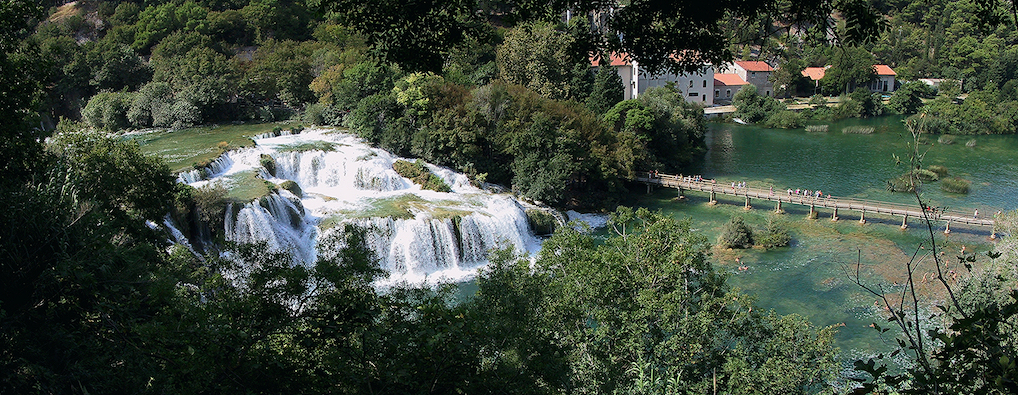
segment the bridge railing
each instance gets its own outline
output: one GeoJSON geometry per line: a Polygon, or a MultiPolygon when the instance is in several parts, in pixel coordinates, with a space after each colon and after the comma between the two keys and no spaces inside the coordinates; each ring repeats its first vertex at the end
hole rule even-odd
{"type": "MultiPolygon", "coordinates": [[[[638,172],[636,176],[636,181],[678,188],[696,189],[729,195],[763,199],[832,208],[842,208],[867,212],[924,217],[922,210],[918,205],[889,202],[867,199],[842,197],[826,195],[822,197],[797,195],[787,195],[788,189],[777,191],[760,188],[732,186],[718,183],[714,180],[708,179],[699,179],[695,176],[676,175],[646,172],[638,172]]],[[[969,217],[959,212],[936,211],[928,214],[931,219],[939,219],[986,225],[993,222],[987,218],[982,219],[969,217]]]]}

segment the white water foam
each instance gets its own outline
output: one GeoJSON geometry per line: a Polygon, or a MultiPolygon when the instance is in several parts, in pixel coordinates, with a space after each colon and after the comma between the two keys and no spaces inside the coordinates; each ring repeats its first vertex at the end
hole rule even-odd
{"type": "Polygon", "coordinates": [[[230,176],[254,169],[259,176],[278,185],[288,180],[294,181],[304,194],[300,198],[281,188],[278,192],[252,202],[228,208],[225,221],[226,240],[238,242],[264,242],[271,248],[292,251],[302,262],[311,263],[319,253],[317,240],[320,236],[340,228],[342,223],[354,223],[368,228],[368,243],[378,256],[381,266],[391,274],[381,285],[399,282],[463,281],[476,275],[477,269],[486,264],[488,251],[507,247],[532,256],[539,248],[541,242],[530,232],[524,208],[510,195],[489,193],[471,185],[467,176],[448,169],[428,164],[428,168],[451,187],[452,192],[445,193],[425,190],[394,171],[392,165],[399,157],[367,145],[355,136],[324,130],[306,130],[300,134],[258,138],[255,147],[234,151],[215,166],[210,165],[204,176],[180,176],[180,180],[197,187],[211,183],[230,183],[230,176]],[[262,155],[270,155],[275,163],[275,176],[262,167],[262,155]],[[314,146],[321,147],[330,146],[333,150],[307,149],[314,146]]]}

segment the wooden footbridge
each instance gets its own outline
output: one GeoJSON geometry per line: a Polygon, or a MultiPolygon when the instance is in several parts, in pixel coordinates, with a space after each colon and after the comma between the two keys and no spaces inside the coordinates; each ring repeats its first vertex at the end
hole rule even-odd
{"type": "Polygon", "coordinates": [[[681,199],[685,191],[701,191],[709,194],[709,204],[716,204],[718,194],[745,198],[745,208],[750,210],[752,199],[774,202],[776,212],[783,212],[781,204],[793,204],[809,207],[809,219],[818,217],[817,208],[824,208],[832,210],[831,220],[837,222],[839,210],[859,211],[860,223],[866,223],[866,214],[880,214],[902,218],[901,228],[907,228],[909,218],[942,221],[946,223],[945,233],[950,233],[950,224],[962,224],[994,228],[994,220],[990,218],[948,214],[938,210],[924,213],[919,207],[912,205],[829,196],[805,196],[800,194],[790,193],[786,190],[777,190],[716,184],[715,180],[704,180],[697,177],[671,175],[656,173],[638,173],[635,180],[648,185],[648,192],[652,186],[659,186],[678,189],[678,194],[681,199]]]}

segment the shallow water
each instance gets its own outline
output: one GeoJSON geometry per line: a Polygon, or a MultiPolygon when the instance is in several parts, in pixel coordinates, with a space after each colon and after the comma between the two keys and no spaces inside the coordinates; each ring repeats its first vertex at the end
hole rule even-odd
{"type": "MultiPolygon", "coordinates": [[[[921,245],[928,252],[930,231],[920,222],[911,219],[907,231],[899,228],[902,219],[866,214],[867,224],[859,224],[859,213],[839,211],[840,221],[830,222],[831,212],[821,210],[817,220],[806,219],[808,208],[784,204],[785,215],[773,215],[773,202],[755,202],[752,211],[743,210],[744,200],[719,196],[720,205],[708,206],[706,194],[686,191],[684,200],[678,200],[676,190],[661,189],[649,194],[637,187],[628,205],[647,207],[677,218],[691,218],[695,229],[714,241],[720,228],[731,216],[742,215],[755,230],[763,229],[769,217],[787,223],[793,235],[792,246],[768,250],[715,250],[713,257],[718,267],[730,273],[730,284],[756,296],[760,306],[783,314],[796,313],[807,317],[816,325],[835,325],[840,328],[837,339],[845,360],[890,350],[893,338],[881,339],[869,325],[874,322],[883,323],[882,308],[873,306],[876,298],[851,281],[857,270],[865,282],[888,293],[899,291],[905,278],[905,264],[921,245]],[[750,269],[738,271],[737,258],[750,269]]],[[[871,120],[855,120],[831,125],[828,133],[807,133],[802,130],[771,130],[739,125],[712,124],[708,137],[709,150],[701,167],[694,172],[708,178],[717,178],[720,185],[743,181],[754,187],[773,187],[777,191],[800,188],[818,190],[838,196],[915,204],[914,195],[887,192],[885,181],[903,173],[908,167],[896,163],[895,155],[907,162],[909,140],[898,116],[871,120]],[[874,126],[875,133],[866,135],[840,133],[843,126],[859,125],[874,126]]],[[[921,146],[925,152],[924,165],[945,165],[952,175],[973,181],[970,195],[944,193],[935,182],[924,187],[921,196],[931,204],[958,213],[971,213],[976,209],[985,215],[1018,208],[1018,136],[975,136],[976,147],[964,146],[970,137],[958,136],[954,145],[938,145],[934,136],[932,145],[921,146]]],[[[943,234],[944,224],[935,222],[933,235],[953,264],[963,245],[970,251],[982,252],[991,248],[990,228],[964,228],[952,225],[950,235],[943,234]]],[[[941,298],[939,288],[921,284],[929,301],[941,298]]],[[[928,261],[920,266],[918,278],[934,269],[928,261]]]]}

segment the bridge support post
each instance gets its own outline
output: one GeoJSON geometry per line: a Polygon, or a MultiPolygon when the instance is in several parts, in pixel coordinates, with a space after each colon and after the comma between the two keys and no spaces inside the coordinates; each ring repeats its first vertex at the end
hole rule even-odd
{"type": "Polygon", "coordinates": [[[684,192],[684,191],[680,186],[678,189],[678,194],[677,198],[680,200],[681,200],[685,199],[684,192]]]}
{"type": "Polygon", "coordinates": [[[817,217],[817,213],[815,210],[815,205],[811,204],[810,206],[810,210],[807,216],[808,219],[816,219],[817,217]]]}
{"type": "Polygon", "coordinates": [[[945,236],[946,235],[951,233],[950,226],[950,222],[949,220],[946,224],[944,232],[945,236]]]}
{"type": "Polygon", "coordinates": [[[647,186],[647,194],[650,194],[652,190],[652,187],[650,183],[648,183],[647,186]]]}
{"type": "Polygon", "coordinates": [[[864,211],[860,211],[860,218],[859,223],[861,224],[865,224],[866,222],[865,217],[865,213],[864,211]]]}
{"type": "Polygon", "coordinates": [[[908,225],[907,226],[907,221],[908,215],[903,215],[903,219],[901,227],[902,230],[907,229],[908,225]]]}
{"type": "Polygon", "coordinates": [[[838,221],[839,217],[838,216],[838,208],[836,207],[835,206],[833,214],[831,218],[831,221],[834,222],[838,221]]]}
{"type": "Polygon", "coordinates": [[[776,203],[775,213],[779,214],[783,214],[784,212],[781,207],[781,200],[777,200],[776,203]]]}
{"type": "Polygon", "coordinates": [[[745,203],[744,210],[748,210],[747,211],[752,209],[752,207],[750,203],[750,199],[748,195],[746,197],[745,203]]]}
{"type": "Polygon", "coordinates": [[[716,193],[712,184],[711,190],[709,194],[709,200],[708,205],[713,206],[717,204],[718,203],[716,199],[716,193]]]}

